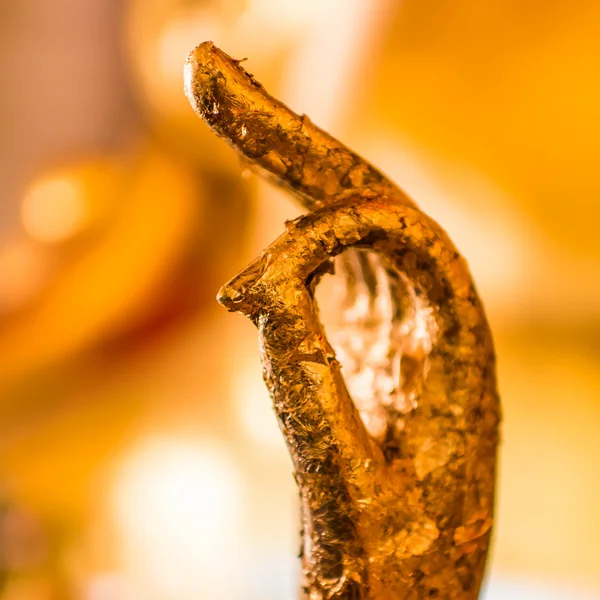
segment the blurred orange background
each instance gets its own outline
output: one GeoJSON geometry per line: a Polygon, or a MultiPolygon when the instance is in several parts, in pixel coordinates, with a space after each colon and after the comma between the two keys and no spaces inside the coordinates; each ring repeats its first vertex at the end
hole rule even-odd
{"type": "Polygon", "coordinates": [[[292,199],[248,173],[235,154],[195,117],[183,93],[182,70],[186,55],[196,44],[210,39],[234,57],[249,57],[245,65],[267,89],[381,167],[446,229],[470,263],[496,337],[504,415],[498,523],[485,600],[600,600],[600,179],[597,174],[600,131],[600,4],[587,0],[557,3],[534,0],[397,0],[21,0],[0,4],[0,598],[4,600],[93,600],[292,599],[296,596],[298,511],[290,464],[261,377],[255,329],[243,317],[228,315],[214,301],[216,289],[281,232],[284,220],[302,213],[292,199]]]}

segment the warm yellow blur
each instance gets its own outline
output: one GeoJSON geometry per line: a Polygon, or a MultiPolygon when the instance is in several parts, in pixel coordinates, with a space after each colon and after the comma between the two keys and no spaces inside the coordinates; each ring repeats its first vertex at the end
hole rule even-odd
{"type": "Polygon", "coordinates": [[[74,235],[84,224],[86,217],[86,202],[84,191],[79,189],[76,181],[65,178],[56,177],[37,182],[26,194],[23,200],[22,211],[23,226],[30,237],[37,241],[51,243],[63,241],[74,235]]]}
{"type": "Polygon", "coordinates": [[[301,213],[290,198],[247,173],[233,153],[194,116],[183,93],[182,68],[188,50],[208,38],[236,57],[273,93],[376,163],[447,229],[471,265],[496,337],[505,421],[499,492],[499,519],[487,600],[588,600],[600,598],[600,344],[600,186],[596,171],[600,133],[600,4],[584,0],[567,3],[460,0],[349,0],[269,2],[265,0],[130,0],[120,3],[31,0],[0,19],[0,67],[4,75],[0,97],[0,554],[0,600],[186,600],[194,598],[281,600],[295,598],[298,513],[290,464],[261,379],[255,332],[246,320],[225,313],[213,302],[218,287],[282,231],[284,221],[301,213]]]}

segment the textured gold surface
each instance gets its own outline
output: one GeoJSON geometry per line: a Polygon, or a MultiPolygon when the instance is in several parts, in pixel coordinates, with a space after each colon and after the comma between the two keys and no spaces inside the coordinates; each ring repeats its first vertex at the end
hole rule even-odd
{"type": "MultiPolygon", "coordinates": [[[[270,96],[233,60],[208,42],[193,50],[186,65],[186,92],[197,113],[219,134],[260,167],[297,193],[311,213],[287,225],[287,231],[219,292],[219,301],[230,310],[244,313],[258,326],[265,379],[294,464],[301,497],[303,520],[302,553],[303,569],[302,596],[311,599],[474,599],[478,598],[492,526],[499,405],[496,389],[493,345],[487,322],[465,262],[441,228],[423,213],[391,182],[357,155],[270,96]],[[392,324],[414,323],[403,330],[409,342],[396,355],[399,359],[396,385],[373,406],[359,411],[342,378],[342,367],[325,335],[314,299],[315,286],[339,254],[352,257],[341,264],[350,296],[358,293],[362,281],[371,303],[384,289],[392,294],[392,324]],[[385,417],[383,430],[373,428],[370,418],[378,408],[385,417]],[[380,263],[364,258],[376,254],[380,263]]],[[[363,358],[376,380],[386,373],[363,358]]],[[[364,320],[365,334],[372,327],[364,320]]]]}

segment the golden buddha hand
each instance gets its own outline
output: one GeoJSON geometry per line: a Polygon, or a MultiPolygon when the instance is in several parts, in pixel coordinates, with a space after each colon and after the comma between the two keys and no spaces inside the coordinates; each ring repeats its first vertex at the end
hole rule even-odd
{"type": "Polygon", "coordinates": [[[219,301],[230,310],[244,313],[258,326],[265,379],[294,464],[302,504],[302,596],[311,599],[421,600],[427,598],[475,600],[479,595],[492,526],[499,411],[491,333],[465,262],[443,230],[372,166],[270,96],[236,62],[207,42],[192,52],[186,65],[186,90],[194,108],[221,136],[295,192],[312,212],[287,225],[287,231],[219,292],[219,301]],[[371,318],[349,320],[350,335],[340,343],[342,356],[360,355],[348,370],[326,338],[314,298],[316,285],[338,255],[347,258],[338,265],[344,271],[350,307],[358,300],[369,306],[366,317],[378,316],[386,306],[389,325],[383,336],[371,318]],[[371,375],[371,395],[355,385],[367,373],[371,375]],[[372,348],[384,347],[384,360],[372,348]],[[358,344],[363,333],[371,342],[358,344]]]}

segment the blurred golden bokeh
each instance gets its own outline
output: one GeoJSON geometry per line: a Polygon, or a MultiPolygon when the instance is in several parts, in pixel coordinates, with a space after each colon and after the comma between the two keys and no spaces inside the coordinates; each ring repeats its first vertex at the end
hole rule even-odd
{"type": "Polygon", "coordinates": [[[27,0],[0,8],[0,157],[0,487],[0,599],[5,600],[165,600],[296,597],[297,506],[290,464],[262,383],[254,330],[243,318],[226,314],[213,302],[217,288],[282,231],[284,220],[302,212],[287,195],[261,182],[194,115],[183,94],[182,65],[191,47],[210,38],[237,58],[274,94],[380,166],[447,230],[468,259],[489,314],[497,345],[504,414],[498,525],[486,599],[587,600],[600,598],[600,480],[600,235],[600,186],[595,167],[600,126],[600,4],[584,0],[567,3],[459,0],[430,3],[414,0],[279,0],[89,0],[27,0]]]}

